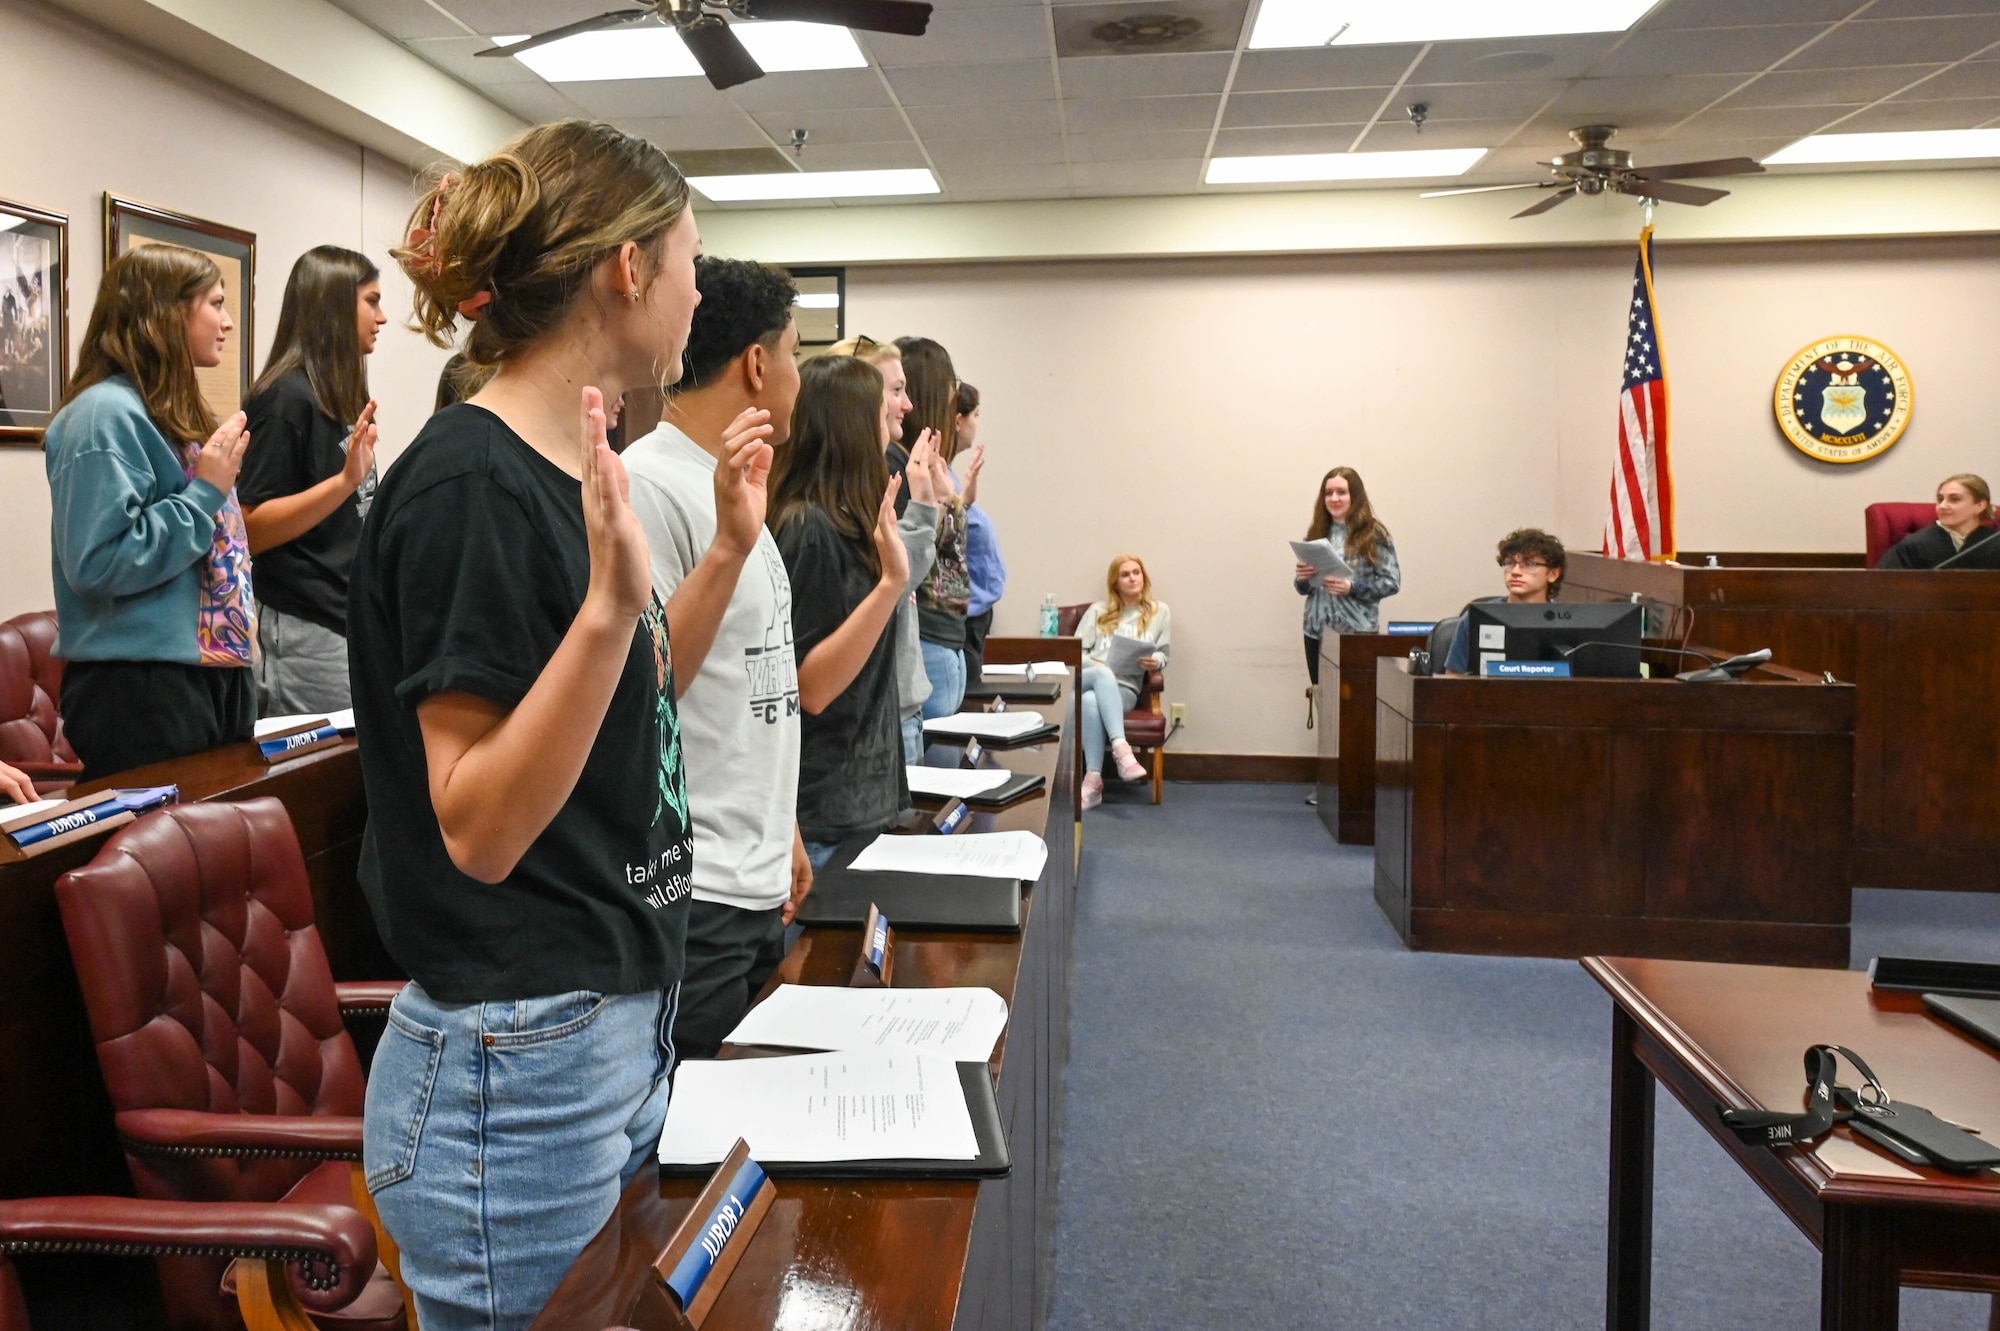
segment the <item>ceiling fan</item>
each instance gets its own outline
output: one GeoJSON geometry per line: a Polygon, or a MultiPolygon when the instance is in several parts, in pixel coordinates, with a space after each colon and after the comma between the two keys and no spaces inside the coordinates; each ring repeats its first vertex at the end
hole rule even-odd
{"type": "Polygon", "coordinates": [[[1541,163],[1554,171],[1554,180],[1424,192],[1424,198],[1520,189],[1555,189],[1554,193],[1513,216],[1525,217],[1547,212],[1577,194],[1592,195],[1615,192],[1653,200],[1703,206],[1728,196],[1729,191],[1675,183],[1686,178],[1763,173],[1766,167],[1750,158],[1737,157],[1642,168],[1634,167],[1630,152],[1606,146],[1617,128],[1610,125],[1586,125],[1569,131],[1579,150],[1554,156],[1551,162],[1541,163]]]}
{"type": "Polygon", "coordinates": [[[927,0],[645,0],[634,7],[616,10],[547,30],[516,42],[476,52],[479,57],[508,57],[579,34],[655,20],[677,29],[689,51],[713,86],[721,90],[762,77],[765,73],[731,29],[724,15],[741,19],[803,21],[909,36],[924,35],[933,7],[927,0]]]}

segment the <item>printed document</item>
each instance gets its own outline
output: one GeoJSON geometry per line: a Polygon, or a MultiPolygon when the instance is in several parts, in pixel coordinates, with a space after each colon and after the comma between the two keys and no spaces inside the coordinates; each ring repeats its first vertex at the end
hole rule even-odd
{"type": "Polygon", "coordinates": [[[260,740],[270,735],[315,721],[325,720],[333,723],[342,734],[352,734],[355,730],[354,708],[349,708],[318,714],[303,714],[265,718],[254,723],[253,737],[260,740]]]}
{"type": "Polygon", "coordinates": [[[785,984],[751,1010],[727,1037],[728,1042],[818,1050],[903,1050],[933,1054],[959,1062],[988,1061],[1009,1017],[1006,1002],[991,988],[859,989],[785,984]]]}
{"type": "Polygon", "coordinates": [[[926,720],[923,727],[926,733],[940,733],[1002,739],[1015,737],[1042,729],[1049,723],[1041,713],[1031,710],[1009,710],[1004,712],[960,712],[951,716],[926,720]]]}
{"type": "Polygon", "coordinates": [[[1341,551],[1335,548],[1330,540],[1321,539],[1309,542],[1293,540],[1290,544],[1298,561],[1311,565],[1315,569],[1314,583],[1330,576],[1350,580],[1354,579],[1354,570],[1346,562],[1341,551]]]}
{"type": "Polygon", "coordinates": [[[960,833],[949,836],[919,836],[881,835],[859,854],[849,866],[856,871],[900,872],[952,876],[960,875],[1033,881],[1039,878],[1047,858],[1047,844],[1036,834],[1023,830],[984,833],[960,833]]]}
{"type": "Polygon", "coordinates": [[[950,799],[965,799],[1001,787],[1014,777],[1015,773],[1006,769],[976,769],[946,768],[912,765],[907,768],[908,787],[913,795],[924,795],[950,799]]]}
{"type": "Polygon", "coordinates": [[[909,1051],[864,1050],[780,1057],[685,1062],[679,1066],[659,1147],[659,1160],[665,1164],[707,1165],[722,1161],[739,1136],[747,1141],[752,1158],[762,1161],[815,1162],[896,1159],[976,1159],[979,1147],[953,1060],[909,1051]]]}
{"type": "Polygon", "coordinates": [[[1126,679],[1138,679],[1143,677],[1144,670],[1139,662],[1155,653],[1155,644],[1145,640],[1115,633],[1110,641],[1106,664],[1115,677],[1126,679]]]}
{"type": "MultiPolygon", "coordinates": [[[[1002,664],[984,663],[981,669],[982,676],[1005,679],[1025,678],[1031,666],[1024,664],[1002,664]]],[[[1032,664],[1033,673],[1039,678],[1066,677],[1069,673],[1067,665],[1060,661],[1043,661],[1032,664]]]]}
{"type": "Polygon", "coordinates": [[[0,805],[0,823],[24,826],[32,825],[37,815],[61,806],[68,801],[61,799],[45,799],[26,804],[12,804],[0,805]]]}

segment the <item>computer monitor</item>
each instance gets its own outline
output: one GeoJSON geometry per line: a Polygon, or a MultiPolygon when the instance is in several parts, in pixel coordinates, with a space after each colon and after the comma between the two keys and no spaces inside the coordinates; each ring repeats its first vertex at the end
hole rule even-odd
{"type": "Polygon", "coordinates": [[[1467,662],[1476,675],[1487,660],[1530,661],[1568,661],[1571,676],[1639,678],[1643,608],[1631,602],[1571,603],[1558,601],[1545,603],[1475,603],[1469,607],[1467,662]]]}

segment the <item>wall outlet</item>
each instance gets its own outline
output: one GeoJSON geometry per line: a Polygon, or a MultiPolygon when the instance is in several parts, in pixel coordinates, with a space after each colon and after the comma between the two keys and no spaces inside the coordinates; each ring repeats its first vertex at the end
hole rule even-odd
{"type": "Polygon", "coordinates": [[[1170,722],[1175,725],[1183,725],[1186,721],[1186,705],[1182,703],[1172,703],[1170,707],[1170,722]]]}

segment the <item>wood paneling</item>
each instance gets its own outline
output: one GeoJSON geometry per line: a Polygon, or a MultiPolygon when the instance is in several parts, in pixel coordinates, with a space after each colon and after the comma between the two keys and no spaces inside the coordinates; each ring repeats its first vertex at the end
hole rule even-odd
{"type": "Polygon", "coordinates": [[[1386,656],[1404,656],[1425,644],[1426,638],[1410,635],[1329,633],[1322,638],[1321,692],[1319,714],[1319,816],[1342,844],[1372,844],[1374,840],[1376,687],[1374,662],[1386,656]]]}

